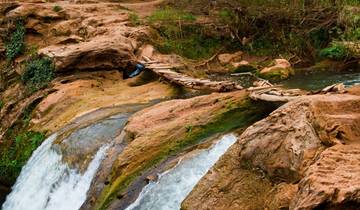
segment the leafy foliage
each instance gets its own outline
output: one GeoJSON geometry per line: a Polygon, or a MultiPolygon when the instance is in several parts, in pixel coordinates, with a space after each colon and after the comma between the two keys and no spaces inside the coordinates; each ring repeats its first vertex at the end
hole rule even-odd
{"type": "Polygon", "coordinates": [[[42,57],[44,58],[36,58],[31,60],[27,62],[25,66],[25,70],[21,78],[22,80],[29,88],[34,89],[40,89],[46,87],[49,83],[54,77],[54,70],[55,68],[51,59],[47,57],[42,57]]]}
{"type": "Polygon", "coordinates": [[[349,55],[347,50],[344,46],[337,44],[332,46],[321,50],[320,52],[320,56],[324,58],[330,58],[328,59],[338,60],[345,59],[349,55]]]}
{"type": "Polygon", "coordinates": [[[26,162],[30,157],[32,153],[42,142],[45,138],[44,134],[37,132],[29,131],[20,134],[16,136],[11,147],[3,151],[0,157],[0,177],[6,177],[8,182],[14,182],[20,172],[22,167],[24,166],[26,162]]]}
{"type": "Polygon", "coordinates": [[[16,24],[16,28],[14,32],[12,33],[9,41],[5,44],[6,50],[6,56],[8,60],[12,60],[18,56],[18,55],[22,54],[25,48],[25,41],[24,43],[25,33],[26,31],[24,26],[23,25],[19,20],[16,24]]]}

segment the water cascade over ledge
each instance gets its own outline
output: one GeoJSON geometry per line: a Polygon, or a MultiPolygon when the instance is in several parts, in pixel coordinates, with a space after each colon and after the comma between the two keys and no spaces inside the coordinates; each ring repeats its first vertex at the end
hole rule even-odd
{"type": "Polygon", "coordinates": [[[45,210],[60,209],[75,210],[79,209],[86,198],[86,193],[90,186],[92,179],[105,155],[108,146],[102,146],[97,152],[83,174],[74,169],[70,169],[62,160],[62,156],[55,150],[51,147],[53,142],[56,138],[56,133],[47,139],[34,153],[31,158],[23,169],[14,187],[12,192],[7,198],[3,206],[3,210],[18,210],[23,209],[32,210],[47,209],[45,210]]]}
{"type": "Polygon", "coordinates": [[[87,193],[90,187],[92,181],[103,159],[105,158],[107,150],[111,147],[113,139],[120,134],[128,118],[129,114],[118,114],[101,121],[79,129],[72,132],[66,139],[62,140],[60,144],[57,142],[58,136],[56,133],[47,138],[34,152],[31,157],[23,168],[16,182],[2,207],[3,210],[57,210],[61,209],[72,210],[79,210],[87,197],[87,193]],[[66,159],[75,160],[75,165],[68,162],[66,159]]]}
{"type": "Polygon", "coordinates": [[[182,160],[173,168],[165,172],[160,175],[158,181],[149,183],[142,191],[136,201],[127,208],[127,210],[179,210],[181,203],[191,191],[198,182],[228,149],[232,145],[236,142],[236,136],[231,134],[225,136],[210,148],[205,150],[201,150],[194,154],[190,157],[182,160]]]}

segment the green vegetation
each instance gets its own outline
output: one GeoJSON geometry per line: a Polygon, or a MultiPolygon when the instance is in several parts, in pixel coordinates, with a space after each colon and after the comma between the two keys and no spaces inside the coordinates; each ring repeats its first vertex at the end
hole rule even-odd
{"type": "Polygon", "coordinates": [[[41,57],[43,58],[36,58],[32,59],[25,64],[25,70],[21,78],[24,83],[27,87],[31,89],[36,90],[46,87],[49,83],[54,77],[54,70],[55,68],[53,63],[51,59],[46,57],[41,57]]]}
{"type": "Polygon", "coordinates": [[[190,13],[184,11],[178,10],[168,7],[165,8],[160,10],[155,11],[149,18],[149,21],[152,23],[156,23],[160,22],[164,23],[165,22],[169,22],[173,23],[176,21],[195,21],[196,19],[197,18],[190,13]]]}
{"type": "Polygon", "coordinates": [[[13,140],[13,145],[6,149],[2,151],[0,158],[0,178],[8,180],[4,180],[9,183],[13,183],[16,179],[20,172],[22,167],[24,166],[26,162],[30,157],[32,153],[42,142],[45,138],[45,135],[41,133],[30,131],[18,134],[13,140]]]}
{"type": "Polygon", "coordinates": [[[1,99],[0,101],[0,110],[3,108],[4,104],[4,103],[1,99]]]}
{"type": "Polygon", "coordinates": [[[328,48],[322,49],[320,52],[320,56],[324,58],[328,58],[334,60],[341,60],[347,58],[349,55],[348,50],[343,46],[339,44],[335,44],[328,48]]]}
{"type": "Polygon", "coordinates": [[[130,13],[129,15],[129,19],[131,23],[133,26],[137,26],[141,24],[141,21],[139,17],[136,13],[130,13]]]}
{"type": "Polygon", "coordinates": [[[57,5],[56,4],[53,8],[53,11],[58,12],[62,11],[63,9],[61,6],[57,5]]]}
{"type": "Polygon", "coordinates": [[[6,56],[9,61],[13,60],[13,59],[22,54],[25,49],[25,40],[24,42],[25,34],[26,30],[21,21],[18,21],[16,24],[16,28],[14,32],[10,35],[10,40],[9,40],[5,43],[6,51],[6,56]]]}
{"type": "Polygon", "coordinates": [[[221,39],[212,37],[206,34],[206,28],[196,24],[196,17],[190,13],[181,10],[177,10],[167,7],[157,11],[148,18],[149,23],[159,32],[160,36],[156,39],[153,42],[160,52],[165,54],[174,53],[190,59],[200,59],[209,57],[215,53],[223,43],[221,39]]]}
{"type": "Polygon", "coordinates": [[[222,26],[225,30],[219,31],[218,34],[213,33],[213,37],[222,37],[222,44],[225,37],[233,39],[233,43],[237,43],[236,50],[243,50],[253,55],[278,57],[280,55],[286,58],[297,58],[303,64],[311,64],[317,60],[320,50],[326,47],[334,41],[358,41],[360,36],[360,8],[360,1],[356,0],[341,0],[337,1],[327,0],[312,1],[306,0],[283,0],[279,1],[267,0],[217,0],[215,5],[209,7],[209,1],[201,0],[193,0],[191,4],[181,1],[173,1],[170,5],[178,10],[187,11],[195,15],[208,15],[214,22],[217,27],[222,26]]]}

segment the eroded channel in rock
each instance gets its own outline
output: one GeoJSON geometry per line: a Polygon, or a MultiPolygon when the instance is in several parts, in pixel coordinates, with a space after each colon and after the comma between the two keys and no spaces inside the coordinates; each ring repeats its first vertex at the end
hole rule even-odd
{"type": "Polygon", "coordinates": [[[178,164],[173,168],[159,175],[158,181],[149,183],[142,191],[137,200],[127,208],[127,210],[148,209],[159,210],[163,209],[172,210],[180,209],[180,205],[182,201],[190,192],[197,183],[227,150],[230,146],[236,142],[236,136],[231,134],[223,137],[210,148],[199,151],[189,157],[184,157],[187,159],[180,160],[178,164]]]}

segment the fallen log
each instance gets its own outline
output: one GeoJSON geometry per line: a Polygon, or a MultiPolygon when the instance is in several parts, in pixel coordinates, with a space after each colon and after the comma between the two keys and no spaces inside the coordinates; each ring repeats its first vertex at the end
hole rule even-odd
{"type": "Polygon", "coordinates": [[[250,96],[250,98],[257,101],[258,100],[270,102],[288,102],[295,99],[307,94],[307,93],[299,89],[292,89],[286,90],[278,88],[270,87],[271,88],[267,88],[259,90],[251,91],[250,96]]]}
{"type": "Polygon", "coordinates": [[[164,78],[170,82],[176,84],[183,86],[187,88],[198,90],[208,90],[218,92],[227,92],[231,91],[240,90],[244,88],[234,82],[228,81],[212,81],[208,79],[202,79],[194,78],[190,76],[180,73],[176,72],[172,70],[175,66],[154,61],[144,56],[145,64],[145,68],[152,71],[161,77],[164,78]]]}

